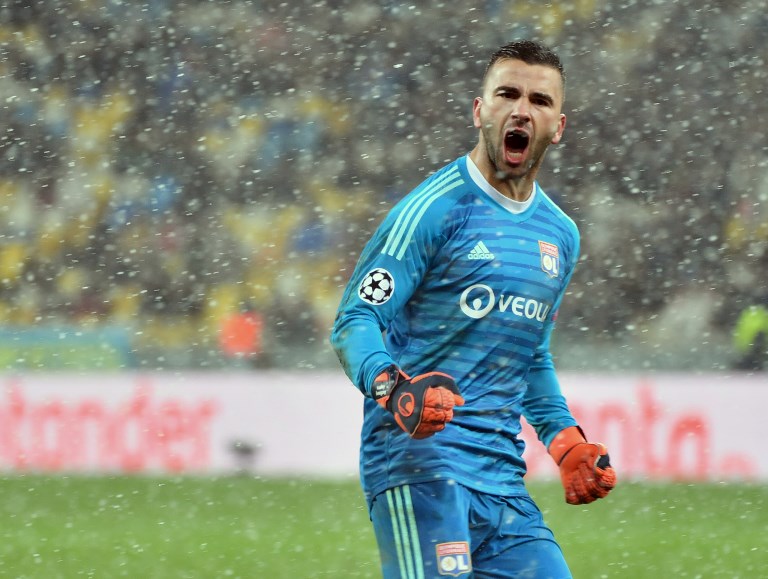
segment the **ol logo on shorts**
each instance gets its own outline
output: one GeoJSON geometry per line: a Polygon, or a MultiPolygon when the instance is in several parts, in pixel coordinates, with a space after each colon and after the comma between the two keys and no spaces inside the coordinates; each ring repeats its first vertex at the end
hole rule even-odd
{"type": "Polygon", "coordinates": [[[451,542],[447,543],[436,544],[436,548],[438,571],[440,575],[458,576],[472,570],[469,546],[468,542],[451,542]]]}

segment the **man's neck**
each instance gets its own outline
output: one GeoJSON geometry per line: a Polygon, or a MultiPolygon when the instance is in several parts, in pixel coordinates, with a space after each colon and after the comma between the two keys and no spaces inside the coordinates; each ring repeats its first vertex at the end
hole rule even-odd
{"type": "Polygon", "coordinates": [[[534,167],[527,173],[523,176],[518,178],[499,178],[496,169],[481,146],[477,145],[469,154],[470,157],[480,171],[483,176],[493,187],[503,195],[515,201],[522,202],[527,200],[531,195],[538,167],[534,167]]]}

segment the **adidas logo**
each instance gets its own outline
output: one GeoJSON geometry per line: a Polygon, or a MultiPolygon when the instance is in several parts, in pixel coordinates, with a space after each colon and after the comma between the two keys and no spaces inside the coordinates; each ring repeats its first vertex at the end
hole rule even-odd
{"type": "Polygon", "coordinates": [[[471,260],[492,260],[495,256],[488,249],[484,243],[481,241],[479,241],[472,250],[467,257],[471,260]]]}

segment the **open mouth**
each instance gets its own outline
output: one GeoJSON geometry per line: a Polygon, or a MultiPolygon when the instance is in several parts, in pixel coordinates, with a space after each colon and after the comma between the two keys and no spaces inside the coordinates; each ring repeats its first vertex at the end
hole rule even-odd
{"type": "Polygon", "coordinates": [[[529,143],[530,138],[528,134],[521,130],[512,130],[506,134],[504,142],[505,144],[506,155],[509,161],[514,163],[522,160],[529,143]]]}

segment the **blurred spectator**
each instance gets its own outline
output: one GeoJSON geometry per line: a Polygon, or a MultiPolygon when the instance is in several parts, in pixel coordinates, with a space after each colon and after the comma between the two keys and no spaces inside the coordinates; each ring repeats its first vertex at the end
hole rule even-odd
{"type": "Polygon", "coordinates": [[[220,347],[224,354],[230,358],[249,361],[254,364],[259,362],[258,358],[262,354],[264,322],[262,316],[256,312],[247,310],[238,312],[224,318],[221,324],[219,336],[220,347]]]}
{"type": "Polygon", "coordinates": [[[741,312],[737,320],[734,331],[734,342],[735,350],[738,356],[735,367],[744,370],[757,371],[765,369],[768,364],[768,307],[761,305],[750,306],[741,312]]]}

